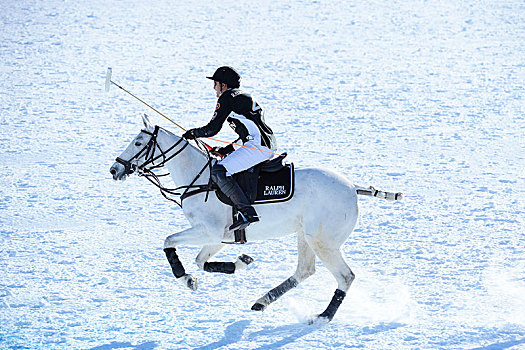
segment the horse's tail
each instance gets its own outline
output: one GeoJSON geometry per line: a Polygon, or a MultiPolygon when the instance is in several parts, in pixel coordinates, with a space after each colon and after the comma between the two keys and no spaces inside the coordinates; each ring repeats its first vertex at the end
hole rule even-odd
{"type": "Polygon", "coordinates": [[[356,191],[358,195],[363,195],[376,197],[385,199],[391,201],[403,200],[403,193],[399,192],[396,193],[383,191],[375,189],[373,186],[368,187],[368,188],[357,186],[356,191]]]}

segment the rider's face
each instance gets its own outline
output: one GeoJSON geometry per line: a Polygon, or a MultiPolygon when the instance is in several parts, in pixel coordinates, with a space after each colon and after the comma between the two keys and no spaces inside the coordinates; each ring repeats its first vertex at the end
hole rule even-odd
{"type": "Polygon", "coordinates": [[[217,81],[214,81],[214,89],[216,93],[216,96],[219,97],[223,93],[225,89],[223,88],[223,84],[217,81]]]}

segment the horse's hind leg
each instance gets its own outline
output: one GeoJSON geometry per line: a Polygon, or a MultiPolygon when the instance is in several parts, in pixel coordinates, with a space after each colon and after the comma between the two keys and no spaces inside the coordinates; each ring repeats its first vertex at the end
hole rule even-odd
{"type": "Polygon", "coordinates": [[[346,295],[346,293],[350,287],[355,277],[354,273],[346,263],[341,253],[340,248],[329,248],[314,240],[309,240],[310,245],[316,254],[335,278],[338,284],[338,286],[331,301],[325,311],[318,316],[319,318],[323,318],[331,321],[346,295]]]}
{"type": "Polygon", "coordinates": [[[203,247],[197,257],[196,260],[197,265],[202,269],[208,272],[217,272],[222,273],[231,274],[244,268],[252,262],[254,262],[252,258],[244,254],[238,257],[237,262],[208,262],[208,260],[224,247],[224,244],[218,244],[214,245],[208,245],[203,247]]]}
{"type": "Polygon", "coordinates": [[[314,253],[305,240],[304,233],[300,232],[297,236],[298,244],[298,263],[296,272],[290,277],[278,286],[274,288],[257,300],[251,309],[257,311],[262,311],[270,304],[295,287],[300,283],[315,273],[315,255],[314,253]]]}

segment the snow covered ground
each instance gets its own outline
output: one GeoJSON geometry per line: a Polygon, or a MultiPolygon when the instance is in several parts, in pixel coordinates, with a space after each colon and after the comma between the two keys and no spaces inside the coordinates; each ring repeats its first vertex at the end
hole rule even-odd
{"type": "MultiPolygon", "coordinates": [[[[520,0],[482,1],[265,1],[135,1],[3,0],[0,9],[0,348],[77,349],[251,348],[482,349],[525,348],[525,102],[525,4],[520,0]],[[240,252],[254,256],[255,262],[236,276],[212,275],[199,270],[193,262],[199,247],[180,247],[180,255],[188,270],[198,276],[201,288],[194,293],[175,282],[162,250],[164,237],[189,225],[179,209],[164,199],[152,185],[135,176],[120,184],[110,179],[109,166],[141,128],[140,115],[148,110],[117,89],[104,93],[106,67],[113,67],[113,79],[188,128],[202,125],[210,119],[216,100],[209,80],[203,78],[225,63],[236,67],[243,76],[243,85],[258,98],[283,150],[288,152],[297,167],[318,166],[335,169],[357,183],[405,193],[406,199],[398,204],[361,196],[361,220],[342,249],[357,277],[333,322],[323,326],[308,326],[303,320],[325,308],[337,286],[334,279],[319,262],[316,274],[260,314],[250,311],[253,301],[294,273],[296,260],[295,237],[226,248],[216,259],[233,261],[240,252]]],[[[156,123],[177,132],[173,125],[150,112],[156,123]]],[[[234,135],[225,129],[220,137],[229,141],[234,135]]]]}

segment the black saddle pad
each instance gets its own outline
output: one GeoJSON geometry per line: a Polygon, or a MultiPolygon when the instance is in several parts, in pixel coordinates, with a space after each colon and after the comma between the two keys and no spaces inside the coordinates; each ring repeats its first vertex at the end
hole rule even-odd
{"type": "MultiPolygon", "coordinates": [[[[251,204],[260,204],[282,202],[286,201],[292,198],[294,193],[294,164],[290,163],[281,166],[279,170],[275,171],[273,167],[270,172],[264,171],[263,165],[258,165],[238,174],[233,175],[237,182],[243,190],[251,204]]],[[[224,204],[232,205],[231,201],[217,188],[217,196],[224,204]]]]}
{"type": "Polygon", "coordinates": [[[294,167],[293,163],[283,165],[285,166],[279,170],[275,172],[270,172],[260,171],[258,178],[256,199],[252,202],[255,204],[282,202],[291,199],[294,193],[294,167]]]}

